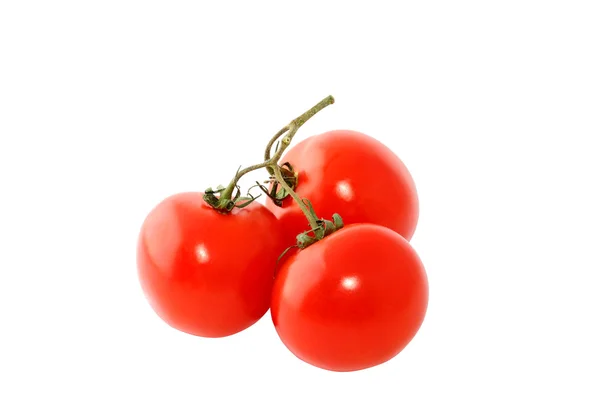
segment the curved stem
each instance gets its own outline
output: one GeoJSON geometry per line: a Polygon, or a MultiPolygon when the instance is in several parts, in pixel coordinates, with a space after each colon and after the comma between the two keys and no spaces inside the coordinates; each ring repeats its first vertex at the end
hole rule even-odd
{"type": "Polygon", "coordinates": [[[237,186],[238,181],[246,174],[255,170],[263,168],[268,166],[270,162],[264,162],[259,164],[253,165],[238,171],[230,183],[221,194],[219,198],[226,199],[231,199],[233,192],[237,186]]]}
{"type": "Polygon", "coordinates": [[[285,133],[289,130],[289,126],[285,126],[274,136],[272,137],[267,145],[264,156],[264,160],[267,161],[271,159],[271,150],[273,145],[276,141],[278,139],[285,133]]]}
{"type": "Polygon", "coordinates": [[[329,105],[334,104],[335,100],[330,94],[310,109],[298,117],[293,120],[287,125],[284,127],[271,139],[267,145],[264,156],[264,160],[267,161],[271,158],[271,150],[273,145],[276,141],[280,137],[285,133],[289,131],[288,135],[290,142],[297,130],[313,116],[320,111],[329,105]]]}
{"type": "Polygon", "coordinates": [[[277,181],[287,192],[294,199],[301,210],[307,219],[310,225],[311,229],[319,229],[319,224],[315,215],[310,211],[306,205],[298,195],[293,190],[287,183],[283,177],[280,170],[279,166],[275,166],[274,170],[274,174],[277,181]]]}

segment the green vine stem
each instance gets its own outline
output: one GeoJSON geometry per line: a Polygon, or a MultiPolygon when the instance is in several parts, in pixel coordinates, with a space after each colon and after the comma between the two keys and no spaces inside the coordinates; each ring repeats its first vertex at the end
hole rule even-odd
{"type": "MultiPolygon", "coordinates": [[[[310,230],[300,233],[294,246],[303,249],[343,227],[343,222],[340,214],[334,214],[332,221],[320,219],[315,212],[309,200],[301,198],[295,191],[296,175],[290,165],[285,163],[280,167],[279,162],[284,152],[291,143],[294,136],[300,127],[306,123],[311,117],[329,105],[334,104],[333,96],[328,96],[285,126],[271,138],[265,151],[265,161],[261,163],[243,169],[239,169],[230,183],[227,187],[218,187],[216,191],[210,188],[205,191],[204,199],[211,206],[221,212],[229,212],[235,207],[245,207],[257,198],[253,196],[241,197],[238,183],[241,177],[250,172],[262,168],[266,168],[271,176],[272,191],[270,193],[264,186],[257,182],[258,186],[279,206],[280,196],[276,185],[280,185],[283,191],[282,197],[291,196],[307,219],[310,226],[310,230]],[[271,155],[272,147],[277,142],[275,154],[271,155]],[[288,182],[293,182],[293,188],[288,182]]],[[[287,252],[286,249],[279,259],[287,252]]]]}
{"type": "MultiPolygon", "coordinates": [[[[264,156],[264,161],[269,161],[271,158],[271,152],[273,144],[285,133],[289,132],[287,136],[282,139],[281,144],[285,147],[289,146],[290,143],[298,129],[314,115],[329,105],[334,104],[335,100],[330,94],[310,109],[292,121],[284,127],[271,139],[267,145],[264,156]]],[[[274,172],[270,166],[266,168],[272,176],[274,172]]]]}
{"type": "Polygon", "coordinates": [[[313,211],[308,208],[305,203],[286,182],[282,175],[280,167],[278,165],[272,166],[274,171],[274,175],[277,181],[296,202],[303,213],[307,219],[312,230],[318,230],[320,226],[319,221],[317,217],[313,211]]]}
{"type": "Polygon", "coordinates": [[[300,208],[307,218],[312,229],[319,229],[318,219],[310,211],[299,197],[294,193],[292,189],[283,178],[280,168],[278,164],[284,152],[290,144],[298,129],[317,113],[329,105],[334,104],[334,97],[328,96],[314,106],[298,117],[293,120],[283,128],[270,140],[265,153],[266,158],[264,162],[238,170],[234,177],[227,187],[218,187],[216,191],[209,187],[205,192],[204,200],[215,209],[224,212],[229,212],[235,207],[242,207],[247,205],[255,199],[255,197],[240,197],[240,192],[238,183],[242,176],[252,171],[266,167],[268,171],[275,176],[279,184],[297,201],[300,208]],[[284,134],[286,135],[280,140],[275,154],[271,157],[271,149],[274,143],[284,134]],[[237,204],[242,200],[244,204],[237,204]]]}

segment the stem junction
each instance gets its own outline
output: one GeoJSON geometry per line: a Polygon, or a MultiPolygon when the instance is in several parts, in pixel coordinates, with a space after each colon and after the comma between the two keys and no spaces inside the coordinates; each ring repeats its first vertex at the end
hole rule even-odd
{"type": "Polygon", "coordinates": [[[318,218],[309,200],[300,198],[294,191],[297,181],[297,175],[289,163],[278,164],[283,154],[291,143],[298,129],[317,113],[329,105],[334,104],[333,96],[328,96],[298,117],[293,120],[273,136],[269,142],[265,151],[265,159],[262,163],[239,169],[227,187],[218,186],[216,191],[209,187],[205,192],[204,200],[215,209],[221,212],[228,213],[235,207],[242,208],[248,205],[258,197],[250,194],[242,197],[238,183],[242,176],[257,169],[266,168],[270,174],[272,187],[270,191],[264,186],[257,182],[257,186],[271,198],[277,205],[281,205],[281,200],[289,195],[293,198],[307,219],[311,229],[298,235],[296,246],[302,249],[343,227],[343,223],[339,214],[334,214],[333,221],[325,220],[318,218]],[[275,151],[272,155],[272,147],[276,144],[275,151]],[[278,191],[278,186],[282,187],[278,191]]]}

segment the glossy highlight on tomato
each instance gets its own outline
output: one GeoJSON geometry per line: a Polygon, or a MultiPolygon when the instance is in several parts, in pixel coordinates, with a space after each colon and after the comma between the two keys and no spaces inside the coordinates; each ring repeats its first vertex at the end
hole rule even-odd
{"type": "Polygon", "coordinates": [[[172,327],[191,334],[206,337],[221,337],[231,335],[252,325],[265,314],[269,307],[275,263],[284,247],[279,233],[280,225],[272,213],[259,203],[253,203],[242,209],[236,208],[227,214],[218,212],[204,202],[202,193],[188,192],[168,197],[152,210],[143,223],[139,237],[137,253],[138,276],[144,292],[155,312],[172,327]]]}
{"type": "MultiPolygon", "coordinates": [[[[417,192],[412,177],[403,162],[387,147],[372,137],[359,132],[348,130],[336,130],[313,136],[291,147],[288,153],[282,158],[282,163],[289,162],[298,174],[296,192],[300,198],[309,199],[318,215],[327,218],[334,213],[340,213],[346,224],[359,223],[371,223],[387,227],[397,232],[409,241],[413,237],[418,221],[419,209],[417,192]]],[[[287,244],[293,244],[296,235],[308,229],[306,219],[292,198],[288,196],[280,207],[269,201],[266,206],[281,220],[285,230],[287,244]]]]}
{"type": "Polygon", "coordinates": [[[272,319],[278,334],[287,348],[299,358],[317,367],[335,371],[352,371],[368,368],[385,362],[397,355],[413,339],[424,319],[428,302],[428,285],[426,273],[418,256],[409,243],[397,233],[387,228],[370,224],[357,224],[347,226],[305,249],[298,251],[286,259],[276,276],[271,305],[272,319]]]}

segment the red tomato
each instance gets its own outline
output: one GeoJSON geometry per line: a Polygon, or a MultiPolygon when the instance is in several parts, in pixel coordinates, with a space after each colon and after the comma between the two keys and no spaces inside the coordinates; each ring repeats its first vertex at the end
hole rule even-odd
{"type": "MultiPolygon", "coordinates": [[[[290,163],[298,174],[297,195],[311,201],[319,217],[330,218],[333,213],[339,213],[343,218],[345,224],[360,223],[371,223],[388,227],[410,241],[416,228],[419,213],[417,192],[411,175],[400,159],[388,148],[373,138],[358,132],[346,130],[338,130],[311,137],[292,147],[281,161],[290,163]]],[[[282,222],[287,235],[286,243],[293,243],[296,235],[308,229],[306,219],[294,201],[288,195],[281,208],[270,202],[266,205],[282,222]]]]}
{"type": "Polygon", "coordinates": [[[182,193],[167,198],[152,210],[144,221],[139,238],[137,256],[138,274],[143,289],[152,307],[159,316],[174,328],[195,335],[207,337],[222,337],[236,333],[252,325],[265,314],[269,306],[275,264],[284,247],[279,234],[279,222],[264,206],[255,202],[243,209],[235,209],[229,214],[218,213],[203,201],[203,193],[182,193]]]}
{"type": "Polygon", "coordinates": [[[271,305],[271,313],[276,330],[284,344],[299,358],[317,367],[335,371],[354,371],[378,365],[394,357],[411,341],[423,322],[428,302],[428,284],[426,274],[419,257],[406,240],[390,229],[372,224],[357,224],[347,226],[303,250],[299,251],[287,258],[276,276],[271,305]]]}

